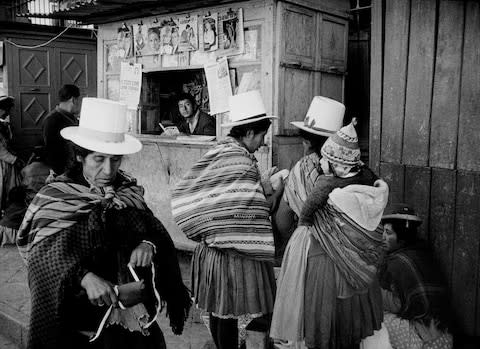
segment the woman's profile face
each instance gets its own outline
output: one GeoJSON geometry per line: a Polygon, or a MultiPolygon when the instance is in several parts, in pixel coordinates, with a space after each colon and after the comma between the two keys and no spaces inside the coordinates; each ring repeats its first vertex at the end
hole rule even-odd
{"type": "Polygon", "coordinates": [[[152,50],[157,51],[159,50],[160,46],[160,40],[158,34],[155,32],[151,32],[148,34],[148,38],[149,46],[152,50]]]}
{"type": "Polygon", "coordinates": [[[384,225],[383,236],[383,240],[385,244],[387,251],[390,251],[394,249],[398,244],[398,239],[397,234],[394,229],[392,224],[390,223],[385,223],[384,225]]]}

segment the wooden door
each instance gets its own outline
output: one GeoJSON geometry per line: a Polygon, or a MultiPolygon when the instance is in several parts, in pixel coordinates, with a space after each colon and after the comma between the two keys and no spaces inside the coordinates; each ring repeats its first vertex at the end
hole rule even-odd
{"type": "Polygon", "coordinates": [[[279,77],[278,108],[280,116],[279,135],[298,135],[298,130],[291,125],[290,121],[303,121],[313,96],[318,95],[326,96],[344,102],[344,80],[346,72],[346,64],[348,37],[348,23],[346,19],[333,16],[296,5],[279,2],[278,12],[280,13],[279,22],[278,42],[280,47],[279,54],[280,62],[279,77]]]}
{"type": "MultiPolygon", "coordinates": [[[[16,100],[14,113],[11,119],[14,137],[14,148],[22,157],[29,157],[32,147],[43,144],[42,129],[43,121],[48,114],[58,103],[58,90],[65,84],[75,84],[80,88],[82,96],[96,96],[96,49],[94,44],[83,43],[73,40],[69,42],[54,42],[48,46],[36,48],[27,48],[19,47],[8,44],[7,51],[7,65],[9,73],[9,90],[16,100]]],[[[16,43],[30,47],[41,43],[44,41],[29,39],[31,40],[13,39],[16,43]]]]}

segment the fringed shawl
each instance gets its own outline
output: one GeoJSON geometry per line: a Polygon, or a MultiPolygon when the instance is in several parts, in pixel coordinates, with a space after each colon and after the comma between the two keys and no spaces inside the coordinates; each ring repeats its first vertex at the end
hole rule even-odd
{"type": "MultiPolygon", "coordinates": [[[[107,206],[99,194],[91,193],[89,187],[63,179],[64,182],[50,184],[44,187],[34,199],[23,224],[17,242],[28,262],[28,279],[32,303],[28,344],[29,349],[49,349],[69,347],[74,329],[67,319],[72,316],[68,300],[81,289],[79,282],[80,274],[84,268],[101,269],[101,263],[95,262],[101,260],[107,252],[114,248],[123,262],[116,259],[108,261],[118,265],[119,270],[125,268],[132,250],[143,240],[151,241],[158,248],[153,260],[157,271],[155,285],[159,291],[162,303],[165,303],[173,332],[177,334],[181,333],[191,303],[188,291],[182,281],[175,249],[169,234],[146,206],[142,196],[143,190],[133,181],[121,176],[117,194],[128,207],[120,210],[107,206]]],[[[118,282],[118,275],[98,275],[114,283],[118,282]]],[[[99,318],[91,317],[92,327],[97,328],[104,310],[99,318]]]]}
{"type": "Polygon", "coordinates": [[[255,157],[236,141],[232,138],[227,138],[203,156],[177,184],[172,194],[172,212],[176,222],[189,239],[196,241],[204,241],[211,247],[226,249],[232,249],[250,258],[261,260],[272,260],[274,255],[274,244],[273,235],[269,218],[269,208],[260,181],[260,176],[255,157]]]}

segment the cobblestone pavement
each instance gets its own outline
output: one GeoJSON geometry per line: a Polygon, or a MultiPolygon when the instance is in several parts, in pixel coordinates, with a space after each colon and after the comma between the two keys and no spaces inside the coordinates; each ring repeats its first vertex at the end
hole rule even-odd
{"type": "MultiPolygon", "coordinates": [[[[15,246],[0,247],[0,337],[0,349],[17,349],[16,345],[25,344],[26,331],[30,310],[30,298],[27,283],[26,268],[21,259],[15,246]],[[15,342],[13,343],[8,341],[11,339],[15,342]]],[[[200,318],[198,310],[192,308],[182,336],[175,336],[168,325],[168,320],[164,314],[160,314],[159,324],[164,334],[168,348],[181,349],[215,349],[208,330],[200,318]]],[[[186,253],[178,253],[184,281],[188,286],[190,272],[189,255],[186,253]]]]}

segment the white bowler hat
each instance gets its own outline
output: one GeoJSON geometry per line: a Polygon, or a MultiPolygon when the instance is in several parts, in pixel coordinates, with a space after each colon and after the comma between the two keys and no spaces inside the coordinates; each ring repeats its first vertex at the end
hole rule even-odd
{"type": "Polygon", "coordinates": [[[299,121],[290,122],[291,124],[307,132],[328,137],[332,135],[342,127],[345,110],[345,106],[341,103],[335,100],[321,96],[315,96],[312,101],[303,122],[299,121]]]}
{"type": "Polygon", "coordinates": [[[128,128],[127,107],[125,104],[105,99],[83,97],[80,117],[79,126],[66,127],[60,131],[62,137],[86,149],[107,154],[116,155],[132,154],[141,150],[142,146],[141,142],[134,137],[126,134],[128,128]]]}
{"type": "Polygon", "coordinates": [[[229,97],[230,117],[231,122],[220,125],[223,127],[230,127],[242,125],[258,121],[264,119],[269,119],[278,118],[275,116],[267,116],[266,111],[260,92],[256,90],[246,92],[235,95],[229,97]]]}

